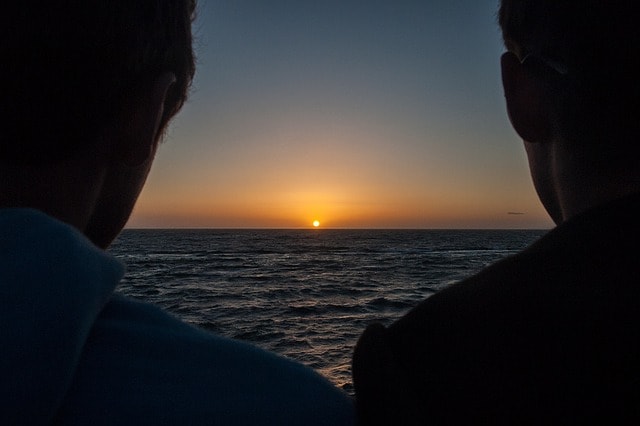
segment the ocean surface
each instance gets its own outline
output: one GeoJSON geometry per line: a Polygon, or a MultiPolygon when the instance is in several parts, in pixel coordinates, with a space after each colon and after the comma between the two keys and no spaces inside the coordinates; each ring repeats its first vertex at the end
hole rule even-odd
{"type": "Polygon", "coordinates": [[[261,347],[300,361],[319,371],[338,386],[352,394],[350,360],[355,343],[366,326],[373,322],[389,323],[432,294],[498,260],[525,248],[546,232],[537,230],[338,230],[319,229],[299,230],[134,230],[126,229],[109,250],[127,265],[127,272],[119,289],[121,293],[159,305],[187,322],[222,335],[252,342],[261,347]]]}

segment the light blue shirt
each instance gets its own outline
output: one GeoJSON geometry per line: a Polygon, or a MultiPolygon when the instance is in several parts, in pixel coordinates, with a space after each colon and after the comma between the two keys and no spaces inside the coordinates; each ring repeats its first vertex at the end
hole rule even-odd
{"type": "Polygon", "coordinates": [[[308,367],[246,343],[217,336],[184,323],[153,305],[135,301],[113,293],[125,270],[116,259],[94,246],[78,231],[35,210],[23,209],[0,209],[0,378],[0,424],[72,424],[261,425],[345,425],[354,423],[353,405],[350,398],[308,367]]]}

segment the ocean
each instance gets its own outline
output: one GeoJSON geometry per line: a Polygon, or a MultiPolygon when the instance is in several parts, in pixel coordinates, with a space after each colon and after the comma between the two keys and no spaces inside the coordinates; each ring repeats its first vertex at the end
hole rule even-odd
{"type": "Polygon", "coordinates": [[[355,342],[367,325],[374,322],[388,324],[434,293],[498,260],[521,250],[545,233],[541,230],[334,230],[328,229],[274,230],[141,230],[125,229],[109,250],[127,265],[127,272],[119,288],[121,293],[159,305],[185,321],[218,334],[251,342],[266,349],[300,361],[318,371],[347,392],[352,393],[350,361],[355,342]]]}

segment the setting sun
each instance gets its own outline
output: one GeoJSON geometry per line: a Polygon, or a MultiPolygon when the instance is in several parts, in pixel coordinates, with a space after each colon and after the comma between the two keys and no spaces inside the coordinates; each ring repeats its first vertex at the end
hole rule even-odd
{"type": "Polygon", "coordinates": [[[320,226],[320,222],[317,220],[316,219],[313,223],[314,228],[315,227],[319,227],[320,226]]]}

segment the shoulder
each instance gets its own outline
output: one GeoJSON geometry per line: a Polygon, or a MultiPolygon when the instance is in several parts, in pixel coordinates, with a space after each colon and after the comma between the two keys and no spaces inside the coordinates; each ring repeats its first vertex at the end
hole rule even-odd
{"type": "MultiPolygon", "coordinates": [[[[501,361],[496,355],[500,349],[513,344],[507,343],[524,330],[517,331],[518,324],[537,327],[531,317],[537,315],[524,303],[535,291],[529,288],[524,276],[532,277],[532,273],[521,274],[523,270],[535,268],[528,256],[518,255],[497,264],[427,299],[388,327],[373,324],[361,335],[354,352],[353,371],[359,418],[364,424],[390,424],[396,422],[408,424],[421,424],[421,420],[429,419],[435,424],[447,423],[446,417],[459,418],[451,401],[459,401],[469,413],[473,409],[470,403],[484,399],[470,397],[469,393],[488,392],[490,380],[498,380],[493,374],[501,361]]],[[[513,369],[504,363],[505,374],[513,369]]]]}
{"type": "Polygon", "coordinates": [[[0,359],[0,370],[3,380],[0,390],[3,396],[4,407],[12,407],[3,413],[5,422],[30,423],[42,419],[50,419],[71,381],[89,330],[121,277],[123,268],[116,260],[95,247],[75,229],[34,209],[0,209],[0,316],[1,322],[0,339],[4,344],[0,359]]]}
{"type": "MultiPolygon", "coordinates": [[[[617,294],[611,290],[607,279],[614,272],[612,265],[602,265],[603,259],[616,256],[604,254],[598,249],[599,240],[584,241],[561,228],[546,235],[526,250],[489,266],[478,273],[428,298],[384,330],[375,327],[363,334],[361,341],[379,336],[402,363],[416,369],[416,373],[434,375],[429,366],[436,364],[460,367],[460,362],[471,363],[468,354],[473,353],[476,360],[486,356],[486,362],[494,362],[499,354],[512,354],[551,338],[547,330],[558,329],[558,324],[575,325],[578,318],[584,319],[585,312],[609,309],[612,305],[603,302],[603,294],[617,294]]],[[[631,267],[618,269],[629,276],[631,267]]]]}
{"type": "Polygon", "coordinates": [[[61,415],[66,418],[76,419],[108,411],[108,416],[101,417],[104,424],[132,423],[136,419],[145,423],[186,424],[351,424],[353,415],[352,401],[320,375],[304,365],[258,348],[252,345],[212,334],[183,323],[155,306],[115,296],[97,320],[87,343],[73,386],[61,415]]]}
{"type": "Polygon", "coordinates": [[[416,421],[428,418],[435,424],[461,420],[494,419],[493,424],[508,423],[507,418],[524,420],[556,413],[594,412],[615,403],[615,397],[597,399],[603,386],[628,395],[636,395],[638,391],[625,377],[636,377],[640,370],[632,360],[640,356],[640,289],[637,285],[640,265],[632,248],[638,239],[638,221],[630,209],[615,208],[592,212],[555,229],[525,251],[499,262],[429,298],[387,328],[377,325],[367,329],[356,346],[353,369],[359,416],[374,425],[378,419],[416,421]]]}

